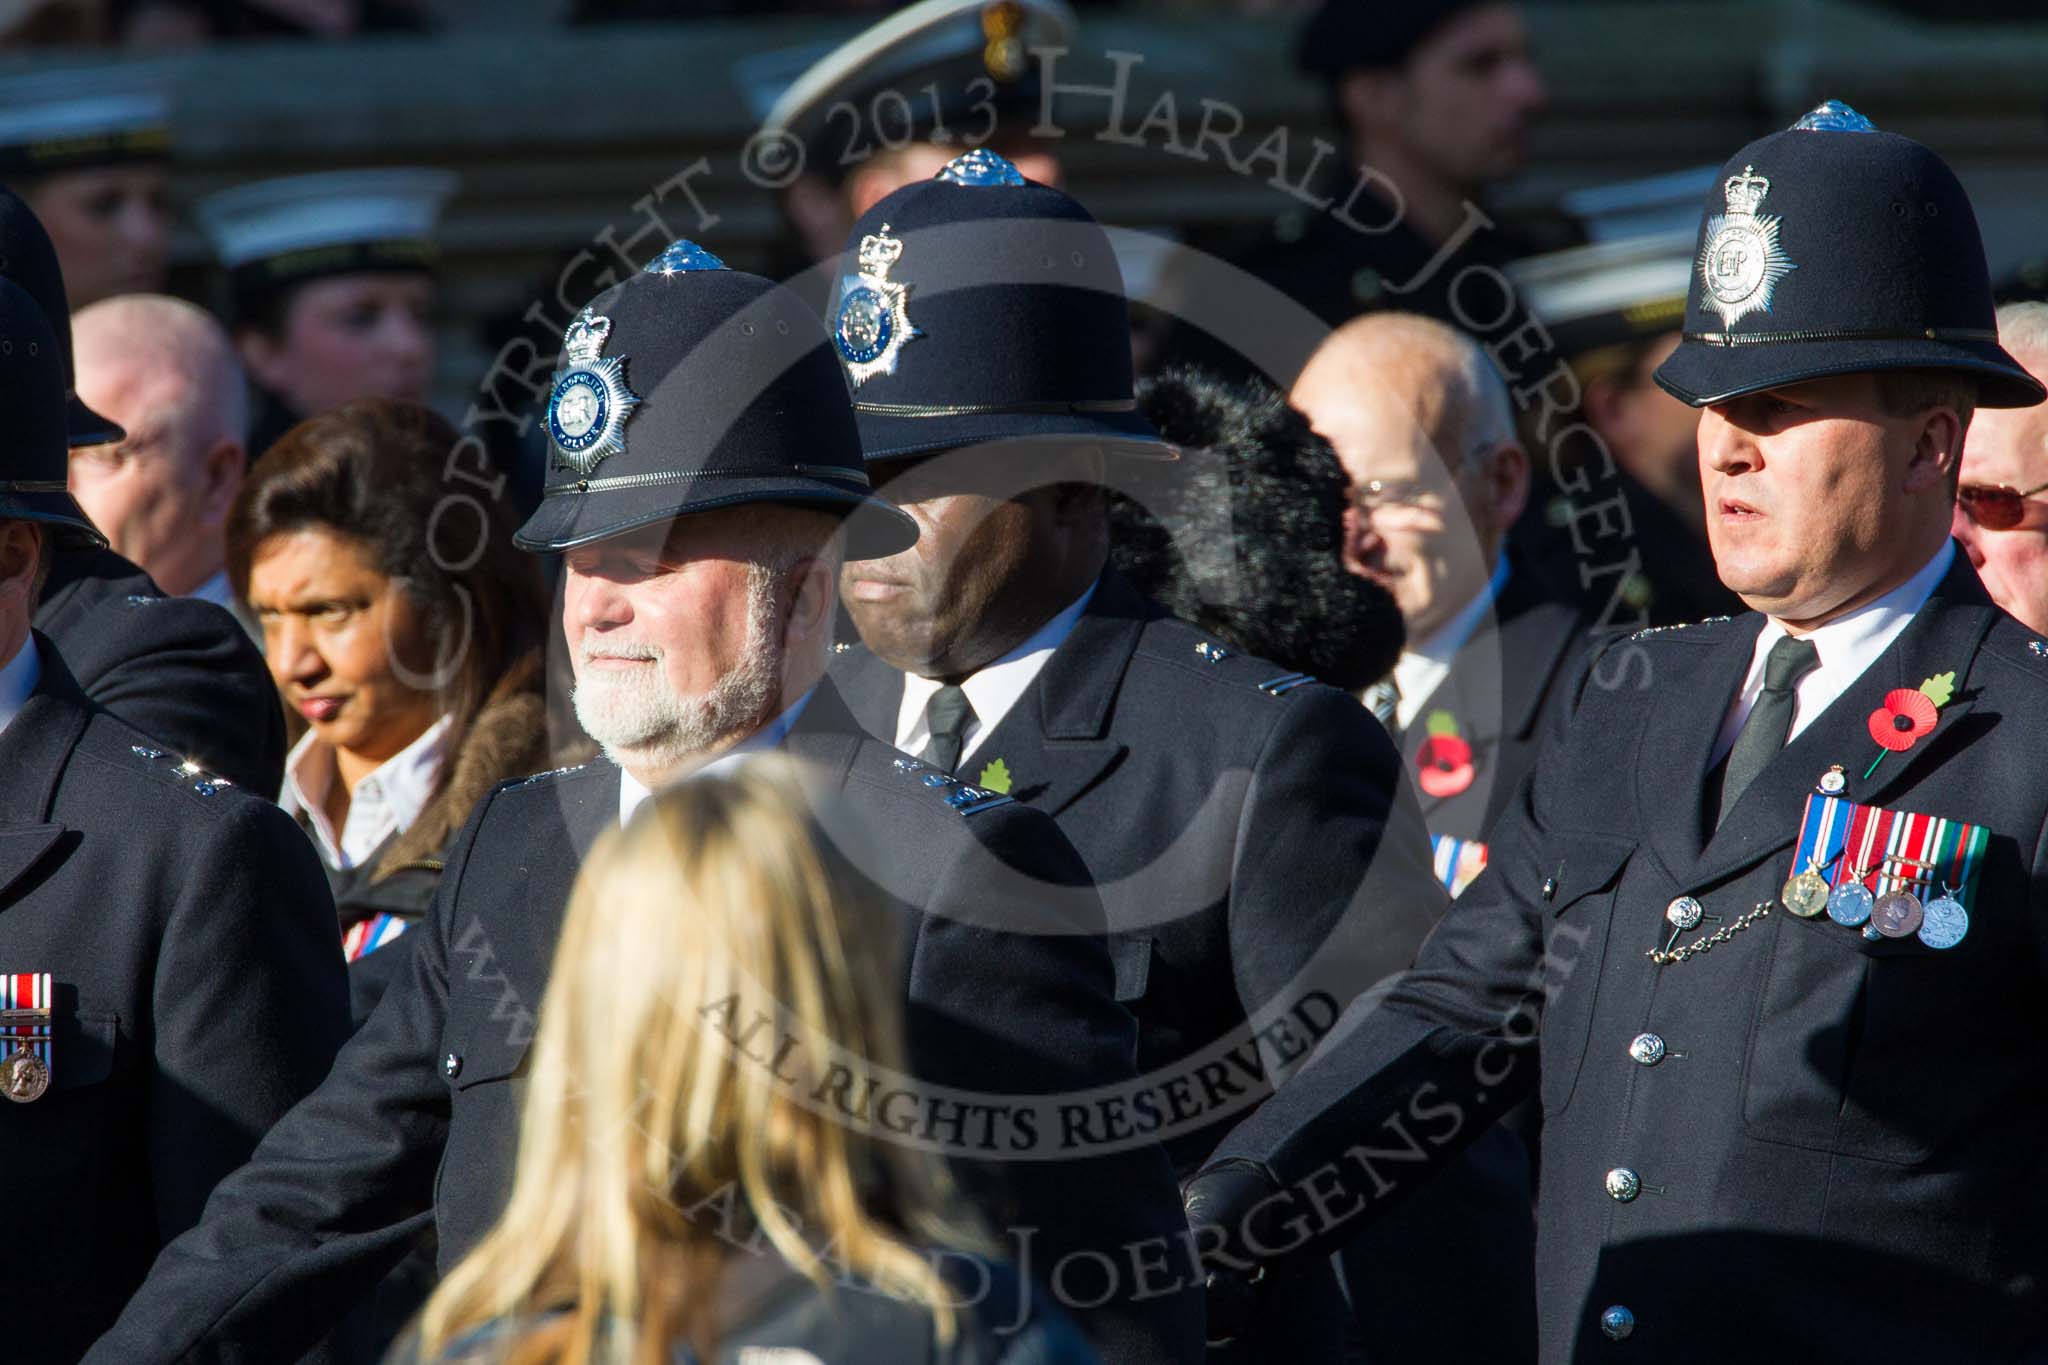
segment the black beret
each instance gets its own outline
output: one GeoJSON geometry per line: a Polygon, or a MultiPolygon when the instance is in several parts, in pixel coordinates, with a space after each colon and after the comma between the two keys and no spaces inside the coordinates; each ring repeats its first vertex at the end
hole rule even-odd
{"type": "Polygon", "coordinates": [[[1302,70],[1332,78],[1354,68],[1383,68],[1400,66],[1449,19],[1488,0],[1325,0],[1301,31],[1296,57],[1302,70]]]}

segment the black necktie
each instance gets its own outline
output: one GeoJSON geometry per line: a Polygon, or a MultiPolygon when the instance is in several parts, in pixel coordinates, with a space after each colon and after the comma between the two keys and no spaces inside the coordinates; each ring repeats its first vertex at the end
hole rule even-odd
{"type": "Polygon", "coordinates": [[[963,688],[953,685],[944,685],[934,693],[927,704],[925,715],[930,737],[919,757],[928,764],[950,773],[956,768],[962,756],[965,728],[975,715],[963,688]]]}
{"type": "Polygon", "coordinates": [[[1785,744],[1790,733],[1796,705],[1797,682],[1820,664],[1817,650],[1809,641],[1788,636],[1774,644],[1766,660],[1763,686],[1728,755],[1716,824],[1717,828],[1743,792],[1785,744]]]}

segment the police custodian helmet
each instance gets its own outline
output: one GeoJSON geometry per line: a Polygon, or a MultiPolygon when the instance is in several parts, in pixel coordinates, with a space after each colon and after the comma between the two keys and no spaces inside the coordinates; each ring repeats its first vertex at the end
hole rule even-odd
{"type": "Polygon", "coordinates": [[[55,248],[45,229],[24,200],[10,189],[0,185],[0,277],[12,281],[28,293],[54,331],[61,360],[70,446],[87,446],[120,441],[126,437],[122,427],[85,405],[76,395],[70,332],[68,300],[55,248]]]}
{"type": "Polygon", "coordinates": [[[14,281],[0,276],[0,409],[8,416],[8,431],[0,457],[0,521],[27,520],[43,523],[65,541],[103,547],[107,544],[67,489],[69,442],[66,397],[68,387],[64,356],[50,322],[33,297],[14,281]]]}
{"type": "Polygon", "coordinates": [[[1730,158],[1708,198],[1690,282],[1681,344],[1655,374],[1662,387],[1693,407],[1830,375],[1904,369],[1964,371],[1978,379],[1980,406],[2019,407],[2040,403],[2048,391],[1998,345],[1986,257],[1971,203],[1953,172],[1936,153],[1916,141],[1880,131],[1849,107],[1829,100],[1786,130],[1755,141],[1730,158]]]}
{"type": "Polygon", "coordinates": [[[594,299],[569,325],[545,415],[551,458],[541,504],[514,537],[528,551],[559,551],[688,514],[737,505],[766,503],[818,508],[843,517],[847,558],[886,557],[915,543],[916,523],[871,493],[843,377],[817,317],[795,294],[769,280],[734,270],[694,243],[678,240],[645,268],[594,299]]]}
{"type": "Polygon", "coordinates": [[[1077,201],[1060,190],[1028,180],[1003,156],[980,148],[954,159],[932,179],[904,186],[875,204],[853,227],[829,316],[836,348],[852,385],[861,441],[868,461],[892,460],[985,443],[1047,440],[1096,445],[1111,453],[1171,459],[1177,454],[1136,408],[1124,282],[1107,233],[1077,201]]]}

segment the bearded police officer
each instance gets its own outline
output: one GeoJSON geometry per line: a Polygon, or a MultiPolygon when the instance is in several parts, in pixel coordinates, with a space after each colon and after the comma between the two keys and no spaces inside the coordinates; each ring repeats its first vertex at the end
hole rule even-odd
{"type": "MultiPolygon", "coordinates": [[[[285,748],[283,716],[262,657],[230,613],[211,603],[166,596],[146,573],[96,540],[57,548],[35,612],[34,627],[54,640],[73,677],[88,697],[169,748],[267,799],[275,795],[282,780],[285,748]]],[[[44,228],[22,199],[0,186],[0,275],[19,284],[51,322],[61,366],[69,447],[106,446],[119,458],[127,433],[78,399],[75,390],[69,309],[57,255],[44,228]]]]}
{"type": "Polygon", "coordinates": [[[0,463],[0,1153],[7,1227],[0,1264],[11,1307],[2,1355],[10,1362],[73,1362],[113,1320],[164,1243],[194,1224],[214,1183],[244,1161],[268,1126],[320,1080],[347,1031],[346,992],[324,881],[303,837],[273,805],[183,760],[91,702],[80,690],[57,643],[30,626],[36,588],[58,544],[98,545],[98,536],[66,488],[65,378],[57,335],[26,290],[0,279],[0,403],[11,429],[0,463]]]}
{"type": "Polygon", "coordinates": [[[576,677],[575,708],[607,758],[500,788],[479,807],[456,846],[411,964],[344,1052],[326,1084],[277,1126],[253,1162],[226,1184],[200,1227],[174,1246],[93,1360],[284,1359],[334,1321],[431,1217],[445,1268],[472,1247],[502,1207],[532,1026],[569,889],[582,854],[662,782],[772,746],[808,760],[866,816],[843,834],[847,851],[903,912],[909,1047],[921,1091],[885,1101],[828,1076],[814,1098],[886,1123],[949,1154],[1021,1159],[956,1165],[1025,1268],[1085,1311],[1083,1321],[1115,1360],[1179,1362],[1199,1352],[1202,1299],[1190,1272],[1178,1293],[1138,1280],[1131,1257],[1160,1261],[1183,1228],[1169,1166],[1156,1148],[1126,1143],[1098,1156],[1061,1138],[1057,1098],[1131,1080],[1135,1023],[1115,1002],[1100,909],[1075,855],[1048,818],[999,794],[950,780],[860,733],[822,673],[833,614],[838,534],[853,557],[899,553],[917,534],[911,519],[870,495],[844,385],[815,315],[788,291],[678,242],[644,271],[598,298],[571,323],[547,415],[556,454],[546,497],[518,542],[565,555],[564,625],[576,677]]]}
{"type": "Polygon", "coordinates": [[[1494,859],[1386,1002],[1221,1146],[1190,1203],[1195,1221],[1236,1240],[1221,1258],[1240,1267],[1394,1201],[1491,1114],[1539,1081],[1545,1118],[1538,1260],[1542,1350],[1545,1361],[2034,1360],[2048,1343],[2048,1200],[2038,1170],[2048,1139],[2048,1058],[2036,1041],[2048,928],[2038,891],[2048,873],[2047,644],[1994,607],[1947,532],[1972,407],[2038,404],[2044,388],[1997,345],[1983,249],[1968,197],[1941,158],[1831,102],[1728,161],[1705,206],[1681,341],[1658,380],[1701,412],[1698,448],[1716,566],[1750,613],[1619,641],[1589,663],[1519,805],[1496,832],[1494,859]]]}
{"type": "MultiPolygon", "coordinates": [[[[1146,1107],[1098,1115],[1103,1133],[1127,1124],[1167,1137],[1182,1171],[1194,1171],[1232,1119],[1305,1054],[1322,1026],[1355,994],[1406,965],[1438,911],[1420,819],[1387,736],[1353,698],[1273,663],[1236,651],[1140,597],[1107,564],[1106,492],[1130,466],[1154,471],[1174,454],[1135,409],[1125,295],[1109,237],[1080,204],[983,149],[880,201],[853,230],[836,311],[836,341],[853,383],[862,444],[879,490],[919,520],[924,534],[904,553],[847,566],[844,595],[867,648],[845,654],[836,673],[863,723],[931,763],[1049,811],[1088,861],[1116,934],[1118,993],[1138,1013],[1146,1107]]],[[[1430,1258],[1374,1261],[1374,1273],[1425,1298],[1495,1283],[1485,1258],[1529,1240],[1526,1162],[1504,1137],[1457,1195],[1470,1206],[1425,1237],[1442,1273],[1405,1276],[1430,1258]]],[[[1342,1313],[1326,1274],[1274,1285],[1258,1327],[1235,1345],[1240,1358],[1329,1359],[1342,1313]]],[[[1498,1340],[1466,1354],[1501,1360],[1498,1340]]]]}

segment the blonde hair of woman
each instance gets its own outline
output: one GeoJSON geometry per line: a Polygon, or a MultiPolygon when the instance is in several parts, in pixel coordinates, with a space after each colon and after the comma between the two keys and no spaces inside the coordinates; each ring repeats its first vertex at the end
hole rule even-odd
{"type": "Polygon", "coordinates": [[[850,1128],[805,1100],[816,1076],[791,1084],[737,1048],[712,1020],[778,1018],[781,1034],[827,1041],[881,1068],[900,1069],[899,926],[822,835],[797,769],[785,760],[762,757],[732,775],[687,781],[648,800],[629,826],[600,841],[576,882],[541,1013],[512,1189],[500,1221],[433,1294],[421,1321],[420,1359],[433,1360],[467,1332],[491,1322],[529,1318],[532,1328],[508,1343],[505,1361],[567,1365],[598,1361],[666,1362],[679,1343],[711,1358],[721,1273],[736,1249],[720,1240],[717,1217],[692,1221],[682,1211],[723,1200],[744,1210],[782,1259],[826,1290],[846,1272],[888,1294],[929,1307],[941,1345],[957,1330],[949,1291],[921,1246],[977,1247],[981,1239],[950,1212],[936,1161],[850,1128]]]}

